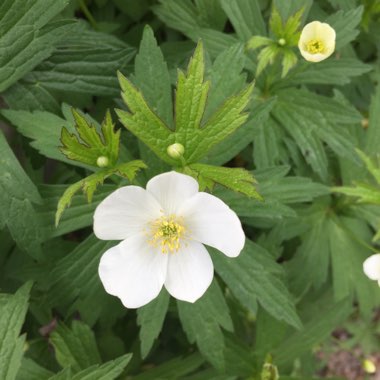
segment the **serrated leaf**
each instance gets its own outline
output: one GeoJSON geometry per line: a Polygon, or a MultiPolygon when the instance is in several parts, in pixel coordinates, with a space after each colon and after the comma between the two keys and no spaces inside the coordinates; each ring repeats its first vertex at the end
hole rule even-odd
{"type": "Polygon", "coordinates": [[[267,66],[272,64],[276,57],[280,52],[280,48],[277,44],[272,42],[272,44],[267,46],[261,50],[259,54],[257,59],[258,63],[256,71],[256,77],[258,77],[261,73],[267,66]]]}
{"type": "Polygon", "coordinates": [[[184,135],[184,141],[188,140],[187,133],[191,134],[192,131],[200,128],[200,124],[204,113],[210,82],[204,82],[204,74],[205,68],[203,46],[202,42],[200,40],[190,60],[186,73],[179,71],[178,76],[176,92],[175,111],[175,118],[176,132],[179,134],[184,135]]]}
{"type": "Polygon", "coordinates": [[[120,376],[131,359],[133,354],[127,354],[114,360],[105,363],[101,365],[95,365],[79,372],[74,375],[70,380],[112,380],[116,379],[120,376]]]}
{"type": "Polygon", "coordinates": [[[131,47],[121,40],[112,35],[87,29],[82,25],[77,26],[57,46],[51,57],[43,62],[25,77],[25,80],[34,85],[42,85],[48,90],[68,91],[72,93],[106,96],[117,96],[119,92],[116,71],[123,70],[128,63],[134,57],[135,49],[131,47]]]}
{"type": "Polygon", "coordinates": [[[286,76],[288,74],[289,70],[293,68],[296,64],[298,60],[297,56],[292,50],[284,49],[283,51],[282,68],[283,66],[281,76],[282,78],[286,76]]]}
{"type": "Polygon", "coordinates": [[[254,35],[262,35],[266,34],[266,27],[261,12],[259,0],[235,0],[237,1],[222,0],[221,3],[223,9],[229,18],[240,40],[244,42],[254,35]]]}
{"type": "Polygon", "coordinates": [[[221,184],[229,189],[243,194],[251,198],[262,199],[255,186],[256,181],[252,174],[244,169],[238,168],[230,168],[213,166],[202,164],[193,164],[188,167],[196,173],[197,180],[200,184],[201,189],[207,188],[212,189],[215,183],[221,184]]]}
{"type": "Polygon", "coordinates": [[[95,337],[90,327],[82,322],[74,320],[70,328],[61,323],[52,333],[50,336],[50,341],[55,350],[55,355],[58,362],[62,367],[71,367],[72,371],[75,373],[101,362],[100,355],[96,343],[95,337]]]}
{"type": "Polygon", "coordinates": [[[63,36],[68,30],[67,21],[59,21],[47,23],[64,9],[69,2],[66,0],[45,0],[16,2],[11,0],[6,0],[1,3],[0,22],[0,92],[2,92],[30,71],[42,61],[51,55],[54,50],[54,46],[63,36]]]}
{"type": "Polygon", "coordinates": [[[17,374],[16,380],[46,380],[50,379],[53,374],[51,371],[41,366],[31,359],[24,356],[21,362],[21,366],[17,374]]]}
{"type": "Polygon", "coordinates": [[[246,46],[247,49],[254,50],[260,47],[266,46],[273,43],[273,40],[267,37],[259,36],[254,36],[250,38],[247,43],[246,46]]]}
{"type": "Polygon", "coordinates": [[[97,131],[94,125],[89,122],[83,115],[74,109],[72,111],[75,121],[75,127],[77,134],[71,133],[64,127],[61,132],[61,142],[63,146],[59,148],[65,156],[70,159],[94,166],[107,167],[114,166],[118,160],[119,152],[120,130],[115,131],[109,111],[108,110],[101,127],[101,136],[97,131]],[[98,159],[102,158],[105,164],[100,165],[98,159]]]}
{"type": "Polygon", "coordinates": [[[0,294],[0,372],[0,378],[6,380],[14,380],[21,364],[21,360],[23,355],[23,350],[25,342],[25,335],[19,336],[28,307],[29,294],[31,287],[31,283],[26,283],[13,295],[8,295],[0,294]]]}
{"type": "Polygon", "coordinates": [[[367,131],[365,151],[369,156],[379,153],[380,139],[380,128],[378,127],[380,123],[380,85],[377,85],[375,92],[372,97],[369,112],[369,122],[367,131]]]}
{"type": "Polygon", "coordinates": [[[254,313],[256,312],[256,302],[258,301],[272,316],[289,324],[299,329],[302,325],[295,308],[293,300],[281,278],[282,269],[265,249],[246,239],[246,243],[245,247],[239,256],[233,259],[228,259],[217,253],[213,254],[213,260],[216,270],[234,295],[241,303],[245,307],[254,313]]]}
{"type": "Polygon", "coordinates": [[[2,205],[0,209],[0,229],[7,226],[13,238],[20,247],[28,252],[36,258],[40,252],[40,243],[42,239],[42,235],[40,227],[40,220],[36,214],[35,209],[35,205],[41,203],[41,198],[36,187],[24,171],[17,159],[10,148],[2,132],[0,130],[0,204],[2,205]]]}
{"type": "Polygon", "coordinates": [[[178,82],[176,106],[176,132],[171,131],[164,123],[151,109],[145,100],[142,93],[125,77],[119,74],[119,78],[122,91],[122,96],[129,109],[129,113],[121,110],[116,111],[122,123],[128,129],[155,152],[157,156],[169,164],[175,166],[186,163],[196,162],[211,148],[232,133],[247,120],[248,115],[242,113],[249,102],[253,89],[253,85],[249,85],[238,94],[227,99],[209,118],[200,128],[201,121],[205,106],[208,84],[203,82],[204,72],[203,44],[199,43],[191,60],[186,75],[180,72],[178,76],[178,82]],[[167,152],[167,147],[175,143],[181,143],[185,148],[182,161],[171,158],[167,152]]]}
{"type": "Polygon", "coordinates": [[[104,180],[114,174],[132,181],[139,170],[146,168],[146,165],[140,160],[136,160],[120,164],[108,169],[101,170],[83,179],[68,187],[58,202],[55,220],[55,225],[57,226],[64,210],[69,206],[75,193],[82,189],[86,195],[88,202],[92,202],[93,195],[96,189],[99,185],[103,184],[104,180]]]}
{"type": "Polygon", "coordinates": [[[134,377],[134,380],[148,380],[167,379],[180,378],[192,372],[198,368],[204,363],[204,359],[202,357],[199,353],[193,353],[192,355],[184,357],[177,357],[173,359],[165,361],[165,362],[134,377]]]}
{"type": "Polygon", "coordinates": [[[232,322],[229,313],[228,307],[219,286],[215,280],[205,294],[193,304],[181,301],[177,301],[179,315],[181,322],[190,342],[196,342],[202,355],[207,359],[217,368],[221,370],[225,368],[223,353],[224,349],[224,342],[221,327],[229,331],[233,330],[232,322]]]}
{"type": "Polygon", "coordinates": [[[162,328],[163,324],[168,309],[170,297],[166,291],[162,290],[159,296],[147,305],[142,307],[137,310],[137,322],[140,327],[141,354],[144,359],[147,356],[152,347],[155,340],[158,336],[162,328]]]}
{"type": "Polygon", "coordinates": [[[340,49],[346,45],[353,40],[359,34],[359,30],[356,29],[359,24],[361,20],[364,8],[363,6],[359,6],[359,7],[345,11],[342,10],[328,17],[325,22],[335,29],[336,33],[336,49],[340,49]]]}
{"type": "Polygon", "coordinates": [[[148,103],[157,114],[164,122],[164,123],[172,128],[173,124],[171,85],[168,68],[160,48],[158,46],[152,30],[149,26],[145,26],[143,36],[140,45],[139,52],[136,57],[135,62],[135,75],[136,83],[139,87],[144,95],[148,103]]]}

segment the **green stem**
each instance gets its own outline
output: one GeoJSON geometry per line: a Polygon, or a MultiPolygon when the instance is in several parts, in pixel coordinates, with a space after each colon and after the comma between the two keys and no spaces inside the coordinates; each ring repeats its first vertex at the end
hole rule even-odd
{"type": "Polygon", "coordinates": [[[81,9],[88,20],[94,29],[97,30],[98,28],[97,24],[94,18],[88,8],[84,0],[80,0],[79,3],[81,9]]]}

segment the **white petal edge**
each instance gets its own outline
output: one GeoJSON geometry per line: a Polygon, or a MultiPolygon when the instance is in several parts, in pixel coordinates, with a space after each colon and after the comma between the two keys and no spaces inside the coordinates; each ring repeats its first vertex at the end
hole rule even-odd
{"type": "Polygon", "coordinates": [[[165,286],[169,293],[177,299],[193,303],[197,300],[204,294],[211,283],[213,278],[213,264],[209,254],[206,249],[201,243],[194,241],[182,242],[183,244],[179,251],[168,255],[168,268],[165,286]]]}
{"type": "Polygon", "coordinates": [[[93,227],[95,235],[100,239],[105,240],[123,240],[135,234],[141,233],[146,227],[149,222],[159,218],[162,214],[160,205],[154,197],[148,192],[142,188],[137,186],[127,186],[118,189],[105,198],[97,207],[94,214],[94,223],[93,227]]]}
{"type": "Polygon", "coordinates": [[[185,228],[190,238],[213,247],[230,257],[235,257],[239,255],[245,244],[245,235],[240,221],[235,212],[228,207],[223,201],[216,197],[207,193],[200,192],[185,202],[179,211],[178,214],[184,218],[185,228]]]}
{"type": "Polygon", "coordinates": [[[184,201],[191,197],[198,192],[199,188],[198,182],[190,176],[172,171],[172,172],[165,173],[154,177],[148,182],[146,188],[157,200],[161,205],[165,213],[169,215],[171,214],[175,214],[178,208],[182,205],[184,201]]]}
{"type": "Polygon", "coordinates": [[[158,296],[166,278],[167,266],[167,256],[152,248],[147,242],[145,236],[141,235],[136,235],[120,243],[114,247],[106,251],[101,258],[99,266],[99,276],[107,293],[118,297],[126,308],[138,308],[148,303],[158,296]]]}
{"type": "Polygon", "coordinates": [[[363,270],[367,277],[371,279],[372,280],[376,280],[380,281],[380,253],[377,253],[367,258],[363,263],[363,270]]]}

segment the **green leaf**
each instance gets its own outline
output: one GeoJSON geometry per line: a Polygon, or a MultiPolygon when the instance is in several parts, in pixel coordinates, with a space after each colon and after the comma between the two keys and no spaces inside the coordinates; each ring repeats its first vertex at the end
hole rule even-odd
{"type": "Polygon", "coordinates": [[[277,43],[271,43],[273,44],[267,46],[261,50],[258,56],[258,63],[256,71],[256,77],[258,77],[265,68],[273,63],[276,57],[280,52],[280,48],[277,43]]]}
{"type": "Polygon", "coordinates": [[[273,316],[277,319],[282,320],[297,328],[301,328],[301,322],[296,312],[294,303],[286,287],[281,279],[282,269],[265,249],[246,239],[246,246],[237,258],[230,259],[216,253],[213,256],[213,260],[216,270],[242,305],[255,314],[257,301],[273,316]]]}
{"type": "Polygon", "coordinates": [[[298,60],[297,56],[292,50],[284,49],[283,54],[282,64],[283,68],[282,70],[281,77],[285,77],[288,73],[290,69],[292,69],[296,64],[298,60]]]}
{"type": "Polygon", "coordinates": [[[192,304],[181,301],[177,301],[179,316],[183,327],[191,343],[196,342],[200,351],[206,359],[218,369],[223,370],[225,366],[223,353],[224,349],[224,341],[221,327],[229,331],[233,330],[232,322],[229,313],[228,307],[219,286],[215,280],[207,291],[199,300],[192,304]]]}
{"type": "Polygon", "coordinates": [[[105,301],[109,299],[109,295],[105,292],[98,276],[98,266],[101,255],[108,249],[115,245],[115,242],[103,241],[99,240],[92,234],[66,255],[55,262],[48,279],[49,281],[49,300],[51,300],[52,306],[61,308],[66,313],[70,313],[70,307],[74,310],[78,310],[78,306],[77,302],[82,301],[91,305],[91,314],[84,316],[92,323],[96,321],[101,313],[105,311],[99,306],[105,301]],[[99,305],[94,309],[92,305],[99,305]]]}
{"type": "Polygon", "coordinates": [[[141,90],[150,106],[155,112],[159,118],[161,118],[165,124],[172,128],[173,124],[171,85],[168,68],[160,48],[158,46],[151,28],[146,25],[140,45],[139,52],[136,57],[135,62],[135,75],[136,83],[141,90]]]}
{"type": "Polygon", "coordinates": [[[252,36],[248,41],[246,45],[246,48],[249,49],[254,50],[260,47],[267,46],[273,43],[273,40],[267,37],[259,36],[252,36]]]}
{"type": "Polygon", "coordinates": [[[71,380],[113,380],[118,378],[123,372],[125,368],[131,359],[133,354],[126,354],[114,360],[105,363],[101,365],[95,365],[79,372],[72,376],[71,380]]]}
{"type": "Polygon", "coordinates": [[[246,146],[250,144],[255,137],[257,133],[258,128],[265,124],[266,120],[269,118],[270,112],[275,104],[277,98],[271,98],[263,100],[261,99],[254,100],[253,104],[250,111],[250,116],[246,123],[211,149],[203,161],[206,163],[216,165],[223,165],[238,155],[246,146]]]}
{"type": "Polygon", "coordinates": [[[73,320],[71,328],[69,328],[61,323],[52,333],[50,336],[50,341],[54,348],[57,361],[63,367],[70,367],[74,373],[101,362],[100,355],[98,351],[94,334],[89,326],[88,326],[82,322],[73,320]]]}
{"type": "Polygon", "coordinates": [[[111,35],[90,30],[81,26],[73,29],[69,35],[63,40],[58,45],[52,56],[39,65],[36,69],[26,76],[26,80],[34,85],[42,85],[47,89],[62,91],[67,91],[82,94],[109,96],[118,96],[119,92],[116,71],[124,69],[134,56],[135,50],[119,39],[111,35]]]}
{"type": "Polygon", "coordinates": [[[237,35],[241,41],[245,42],[254,35],[266,35],[266,27],[261,12],[259,0],[238,0],[234,1],[222,0],[221,3],[223,9],[229,18],[235,30],[237,35]]]}
{"type": "Polygon", "coordinates": [[[16,375],[20,367],[24,349],[25,339],[25,335],[19,336],[25,317],[28,307],[29,294],[31,287],[31,283],[26,283],[13,295],[8,295],[0,294],[0,372],[0,378],[6,380],[12,380],[16,379],[16,375]]]}
{"type": "Polygon", "coordinates": [[[179,71],[177,83],[175,107],[175,117],[176,131],[179,135],[183,136],[183,140],[186,141],[189,139],[187,135],[200,128],[202,118],[205,108],[210,82],[204,82],[204,74],[205,68],[203,46],[202,42],[200,41],[197,46],[191,59],[190,60],[186,73],[179,71]]]}
{"type": "Polygon", "coordinates": [[[94,195],[91,203],[88,203],[85,195],[76,193],[73,196],[70,203],[70,208],[63,213],[59,221],[59,224],[56,228],[54,224],[57,210],[57,205],[62,195],[67,188],[67,185],[43,185],[39,187],[40,193],[44,203],[39,207],[37,211],[41,218],[42,222],[43,235],[45,240],[64,235],[70,232],[89,226],[93,224],[93,216],[96,206],[108,195],[113,191],[117,189],[117,185],[107,185],[102,186],[94,195]]]}
{"type": "Polygon", "coordinates": [[[16,380],[46,380],[50,379],[53,374],[52,372],[41,366],[31,359],[24,357],[21,362],[21,366],[17,374],[16,380]]]}
{"type": "Polygon", "coordinates": [[[345,58],[341,57],[338,59],[330,59],[320,62],[316,65],[301,61],[284,80],[274,84],[274,88],[279,88],[291,86],[298,84],[326,84],[330,85],[334,84],[339,85],[344,85],[350,83],[352,78],[360,76],[372,70],[371,66],[360,61],[360,60],[352,58],[345,58]]]}
{"type": "Polygon", "coordinates": [[[106,167],[114,166],[118,160],[119,152],[120,130],[115,131],[109,111],[107,112],[101,127],[101,134],[98,133],[94,125],[89,122],[85,117],[73,108],[72,111],[75,121],[76,134],[70,132],[65,128],[62,129],[61,136],[61,142],[63,146],[60,148],[62,152],[67,158],[93,166],[106,167]],[[104,162],[98,161],[102,158],[104,162]]]}
{"type": "Polygon", "coordinates": [[[75,193],[82,189],[87,198],[88,202],[92,202],[93,195],[96,189],[99,185],[103,184],[104,180],[114,174],[132,181],[139,170],[146,168],[146,165],[140,160],[135,160],[129,162],[120,164],[108,169],[101,170],[75,183],[67,188],[58,203],[55,221],[55,225],[57,226],[64,210],[69,207],[72,199],[75,193]]]}
{"type": "Polygon", "coordinates": [[[249,85],[236,95],[230,97],[201,125],[208,89],[208,82],[203,83],[204,71],[204,61],[202,44],[199,43],[189,64],[186,75],[179,71],[176,102],[176,132],[171,131],[155,113],[151,110],[140,91],[125,77],[119,74],[119,78],[122,91],[122,96],[129,109],[129,113],[121,110],[116,111],[123,125],[155,152],[157,156],[169,164],[175,166],[186,163],[196,162],[206,154],[208,150],[232,133],[247,120],[248,114],[242,113],[248,104],[253,90],[253,85],[249,85]],[[170,157],[167,152],[167,147],[175,143],[179,143],[186,147],[181,161],[170,157]]]}
{"type": "Polygon", "coordinates": [[[147,356],[152,347],[155,340],[158,336],[163,326],[164,320],[168,309],[169,303],[169,296],[166,291],[162,290],[159,296],[147,305],[142,307],[137,310],[137,322],[140,327],[141,353],[143,358],[147,356]]]}
{"type": "Polygon", "coordinates": [[[227,97],[232,95],[239,91],[244,85],[246,81],[246,74],[242,73],[245,63],[245,57],[243,49],[243,44],[239,43],[233,45],[218,55],[213,63],[209,76],[210,81],[212,84],[209,90],[206,107],[203,117],[206,121],[223,103],[227,97]]]}
{"type": "Polygon", "coordinates": [[[202,357],[199,353],[195,353],[191,355],[186,357],[179,357],[169,360],[164,361],[162,364],[146,371],[138,375],[133,378],[135,380],[148,380],[169,379],[182,378],[186,375],[192,372],[198,368],[204,363],[204,359],[202,357]]]}
{"type": "Polygon", "coordinates": [[[47,380],[113,380],[119,377],[122,373],[132,357],[132,354],[126,354],[114,360],[105,363],[101,365],[94,365],[79,372],[73,375],[70,367],[65,369],[53,376],[47,380]]]}
{"type": "Polygon", "coordinates": [[[234,191],[239,192],[251,198],[262,199],[260,195],[255,187],[256,181],[250,172],[240,168],[230,168],[213,166],[202,164],[193,164],[189,166],[190,170],[190,173],[195,172],[195,175],[200,185],[201,190],[207,188],[211,190],[216,182],[234,191]]]}
{"type": "Polygon", "coordinates": [[[380,122],[380,85],[377,85],[376,90],[372,97],[369,112],[369,123],[366,135],[366,141],[365,152],[371,156],[379,153],[380,139],[380,128],[378,127],[380,122]]]}
{"type": "Polygon", "coordinates": [[[35,212],[35,205],[41,203],[41,198],[36,187],[24,171],[9,146],[2,132],[0,130],[0,204],[2,205],[0,209],[0,228],[7,226],[13,238],[20,247],[28,252],[36,258],[40,252],[40,242],[42,239],[42,235],[40,227],[40,221],[35,212]]]}
{"type": "Polygon", "coordinates": [[[1,3],[0,22],[0,44],[1,48],[0,61],[0,92],[2,92],[30,71],[42,61],[51,55],[58,40],[62,38],[70,26],[67,21],[56,21],[49,24],[47,23],[60,13],[68,4],[68,0],[30,0],[19,2],[11,0],[6,0],[1,3]]]}
{"type": "Polygon", "coordinates": [[[340,49],[355,39],[359,32],[357,28],[361,20],[364,8],[363,6],[359,6],[359,7],[345,11],[342,10],[328,17],[325,22],[335,29],[336,33],[336,49],[340,49]]]}
{"type": "Polygon", "coordinates": [[[335,328],[343,323],[347,319],[351,312],[351,306],[344,300],[338,303],[334,303],[330,297],[329,301],[323,298],[324,302],[316,302],[312,309],[314,313],[306,322],[302,329],[290,335],[274,348],[273,355],[275,363],[279,366],[281,372],[281,367],[291,368],[295,359],[301,356],[312,347],[326,339],[335,328]]]}

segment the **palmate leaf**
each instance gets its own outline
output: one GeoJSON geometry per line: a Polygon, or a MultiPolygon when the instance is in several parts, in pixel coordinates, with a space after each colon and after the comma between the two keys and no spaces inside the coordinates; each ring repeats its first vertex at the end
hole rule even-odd
{"type": "Polygon", "coordinates": [[[181,301],[177,301],[179,316],[183,327],[191,343],[196,342],[199,349],[205,358],[219,370],[223,370],[225,366],[223,353],[224,349],[224,340],[222,331],[222,327],[228,331],[233,331],[232,321],[229,314],[229,310],[224,297],[219,286],[215,280],[214,280],[206,294],[193,304],[181,301]]]}
{"type": "Polygon", "coordinates": [[[101,128],[101,136],[97,131],[95,127],[81,114],[72,108],[72,112],[75,120],[75,127],[77,134],[71,133],[65,128],[62,129],[61,136],[61,142],[63,146],[60,148],[67,158],[93,166],[106,167],[114,166],[118,160],[119,150],[120,130],[115,131],[109,111],[107,112],[101,128]],[[102,158],[103,162],[98,160],[102,158]]]}
{"type": "Polygon", "coordinates": [[[19,336],[28,307],[29,294],[31,287],[31,283],[26,283],[13,295],[8,295],[0,294],[0,372],[0,378],[6,380],[16,380],[16,375],[21,364],[21,360],[23,355],[23,350],[25,342],[25,335],[19,336]]]}
{"type": "Polygon", "coordinates": [[[5,0],[1,2],[0,17],[0,92],[2,92],[30,71],[42,61],[48,57],[53,53],[55,44],[62,38],[72,25],[71,21],[64,21],[60,20],[48,23],[49,21],[59,14],[66,6],[70,2],[66,0],[25,0],[19,1],[9,0],[5,0]]]}
{"type": "Polygon", "coordinates": [[[140,160],[136,160],[120,164],[108,169],[100,170],[68,187],[58,202],[55,220],[56,227],[57,226],[64,210],[71,204],[71,200],[75,193],[82,189],[85,194],[86,194],[88,202],[91,202],[94,192],[99,185],[103,184],[104,180],[114,174],[132,181],[139,170],[146,168],[146,165],[140,160]]]}
{"type": "Polygon", "coordinates": [[[262,198],[255,188],[256,181],[250,172],[241,168],[230,168],[214,166],[202,164],[192,164],[185,168],[185,173],[192,175],[198,180],[201,190],[207,189],[212,190],[216,182],[217,183],[227,188],[243,194],[251,198],[262,200],[262,198]]]}
{"type": "Polygon", "coordinates": [[[171,130],[157,115],[149,106],[141,92],[126,78],[119,73],[119,77],[123,98],[130,111],[116,110],[123,125],[134,134],[159,156],[162,160],[173,166],[181,166],[181,161],[171,158],[166,151],[168,146],[174,143],[180,143],[186,148],[182,158],[187,164],[197,162],[215,145],[231,134],[247,120],[248,114],[242,113],[248,104],[253,90],[253,85],[248,86],[237,94],[227,99],[207,120],[203,120],[209,84],[204,81],[204,56],[202,43],[199,42],[185,74],[179,71],[175,107],[175,131],[171,130]]]}
{"type": "Polygon", "coordinates": [[[282,271],[282,267],[276,263],[274,259],[265,249],[246,239],[246,245],[239,257],[232,259],[224,258],[221,254],[217,253],[213,254],[213,260],[217,272],[225,282],[237,299],[251,312],[256,313],[257,309],[256,303],[259,302],[273,317],[299,329],[302,325],[295,308],[293,300],[281,278],[282,271]]]}
{"type": "Polygon", "coordinates": [[[40,225],[40,220],[35,210],[35,206],[42,202],[40,195],[35,185],[24,171],[8,144],[2,132],[0,130],[0,205],[0,229],[7,226],[13,238],[20,248],[25,250],[35,257],[39,255],[40,251],[40,244],[42,237],[40,225]]]}

